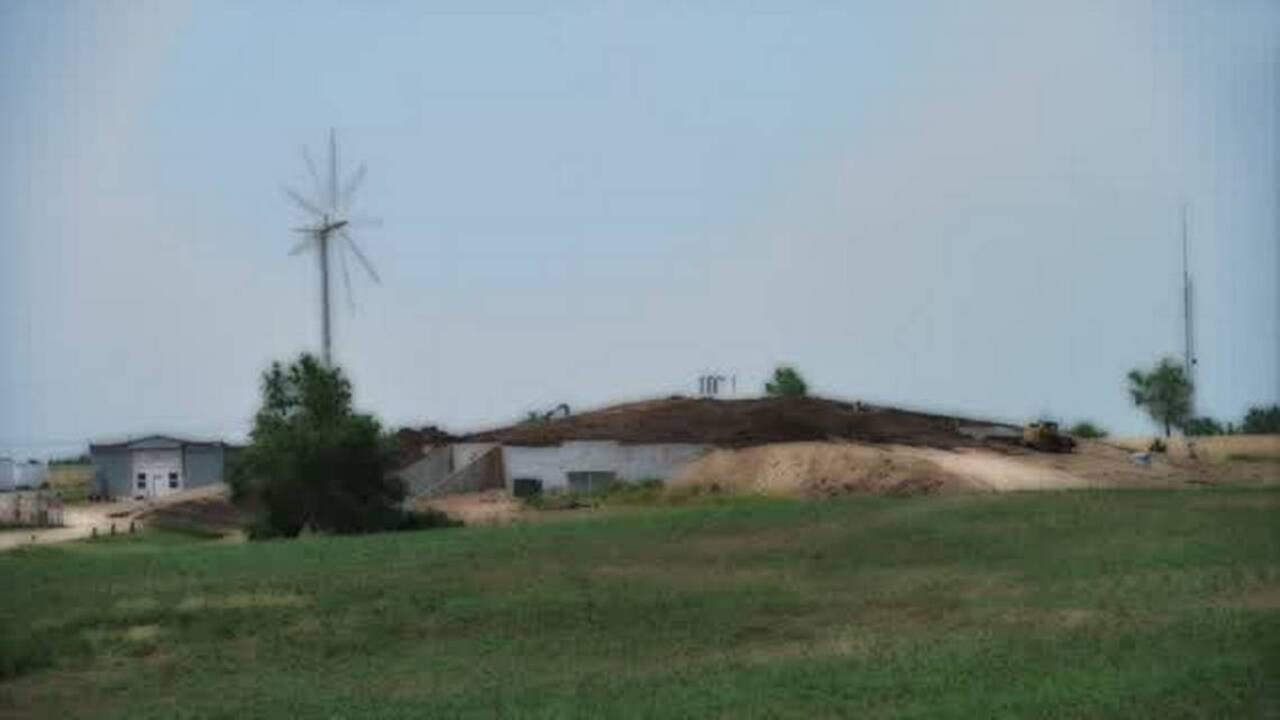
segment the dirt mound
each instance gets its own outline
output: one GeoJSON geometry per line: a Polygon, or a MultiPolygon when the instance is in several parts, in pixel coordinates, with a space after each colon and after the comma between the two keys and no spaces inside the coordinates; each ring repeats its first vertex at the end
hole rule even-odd
{"type": "Polygon", "coordinates": [[[981,446],[990,442],[973,428],[1010,432],[1013,427],[891,408],[808,397],[737,400],[674,398],[625,404],[553,420],[532,421],[466,436],[462,439],[531,446],[548,445],[577,440],[612,440],[625,443],[695,443],[737,448],[772,443],[832,440],[836,439],[948,448],[981,446]]]}
{"type": "Polygon", "coordinates": [[[1134,463],[1128,452],[1101,443],[1085,442],[1072,454],[1048,454],[1015,448],[954,447],[949,449],[900,445],[870,445],[849,442],[833,443],[777,443],[742,449],[720,449],[691,464],[671,484],[672,489],[705,489],[807,497],[860,493],[904,494],[979,491],[1057,490],[1096,487],[1182,487],[1210,481],[1212,468],[1156,458],[1147,467],[1134,463]]]}
{"type": "Polygon", "coordinates": [[[716,450],[685,468],[669,485],[674,492],[694,488],[791,496],[825,496],[863,492],[905,494],[930,493],[960,486],[962,481],[938,466],[899,447],[876,447],[852,443],[803,442],[764,445],[742,449],[716,450]]]}
{"type": "Polygon", "coordinates": [[[467,525],[483,525],[504,524],[520,519],[528,514],[524,504],[504,491],[494,490],[478,493],[467,493],[420,500],[416,501],[414,507],[419,510],[432,509],[442,512],[467,525]]]}
{"type": "Polygon", "coordinates": [[[396,449],[394,467],[405,467],[423,458],[423,448],[436,445],[442,445],[453,441],[456,437],[436,426],[426,426],[418,429],[408,428],[401,428],[395,432],[393,438],[396,449]]]}
{"type": "Polygon", "coordinates": [[[231,504],[228,489],[225,485],[216,485],[185,492],[158,500],[138,514],[138,518],[150,526],[211,535],[225,535],[237,532],[247,524],[248,516],[244,511],[231,504]]]}

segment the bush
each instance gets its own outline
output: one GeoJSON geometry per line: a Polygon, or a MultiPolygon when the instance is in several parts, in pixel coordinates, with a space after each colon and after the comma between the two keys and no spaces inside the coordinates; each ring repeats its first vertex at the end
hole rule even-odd
{"type": "Polygon", "coordinates": [[[1167,453],[1167,446],[1164,440],[1160,438],[1154,438],[1148,449],[1149,452],[1158,453],[1167,453]]]}
{"type": "Polygon", "coordinates": [[[786,397],[801,397],[807,395],[807,384],[795,368],[783,365],[776,368],[771,381],[766,383],[766,393],[771,396],[786,397]]]}
{"type": "Polygon", "coordinates": [[[387,475],[395,448],[373,416],[353,413],[351,385],[339,368],[326,367],[306,353],[286,368],[275,362],[263,376],[263,404],[255,417],[250,446],[237,459],[232,476],[233,498],[256,514],[251,529],[251,537],[295,537],[305,528],[323,532],[355,533],[402,528],[408,521],[400,505],[405,493],[402,481],[387,475]]]}
{"type": "Polygon", "coordinates": [[[1108,436],[1108,432],[1099,426],[1089,421],[1080,421],[1070,428],[1069,433],[1076,437],[1084,439],[1100,439],[1108,436]]]}

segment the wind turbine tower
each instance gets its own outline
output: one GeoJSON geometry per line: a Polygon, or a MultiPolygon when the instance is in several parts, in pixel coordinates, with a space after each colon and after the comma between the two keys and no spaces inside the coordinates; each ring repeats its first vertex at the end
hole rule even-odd
{"type": "Polygon", "coordinates": [[[349,306],[354,310],[354,304],[347,258],[348,253],[352,254],[375,282],[380,282],[379,276],[350,233],[355,227],[380,225],[379,219],[351,214],[354,196],[366,174],[366,166],[362,163],[340,188],[339,184],[338,153],[335,133],[331,128],[329,138],[328,176],[322,180],[309,151],[304,146],[303,156],[313,187],[313,195],[309,198],[289,187],[284,188],[285,194],[308,215],[308,224],[293,230],[306,236],[291,249],[290,255],[296,255],[314,247],[317,251],[321,280],[321,313],[323,360],[327,366],[332,365],[331,332],[332,323],[330,271],[334,253],[341,267],[349,306]]]}

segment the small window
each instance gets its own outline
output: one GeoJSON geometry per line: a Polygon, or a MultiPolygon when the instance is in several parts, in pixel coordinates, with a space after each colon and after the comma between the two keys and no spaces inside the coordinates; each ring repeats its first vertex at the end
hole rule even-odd
{"type": "Polygon", "coordinates": [[[588,471],[572,471],[567,473],[568,484],[570,491],[580,493],[591,494],[603,491],[617,481],[616,472],[588,471]]]}
{"type": "Polygon", "coordinates": [[[171,477],[169,481],[169,488],[174,489],[178,488],[178,482],[175,474],[171,474],[171,477]]]}
{"type": "Polygon", "coordinates": [[[170,481],[176,481],[178,477],[178,473],[176,472],[169,472],[168,477],[170,481]]]}
{"type": "Polygon", "coordinates": [[[136,474],[136,479],[139,481],[145,481],[146,479],[146,475],[144,472],[140,472],[136,474]]]}
{"type": "Polygon", "coordinates": [[[139,480],[137,483],[137,488],[140,489],[145,489],[146,485],[145,480],[139,480]]]}

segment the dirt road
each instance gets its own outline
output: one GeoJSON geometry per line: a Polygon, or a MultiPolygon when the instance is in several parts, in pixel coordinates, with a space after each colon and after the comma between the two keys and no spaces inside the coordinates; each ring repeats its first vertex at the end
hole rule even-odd
{"type": "Polygon", "coordinates": [[[226,494],[225,485],[214,485],[172,494],[163,498],[149,501],[127,500],[105,503],[66,506],[63,511],[64,527],[19,529],[0,531],[0,551],[31,545],[42,545],[72,541],[91,537],[96,529],[98,535],[111,534],[113,525],[116,533],[128,533],[132,521],[136,529],[142,525],[141,515],[147,511],[168,505],[226,494]]]}

